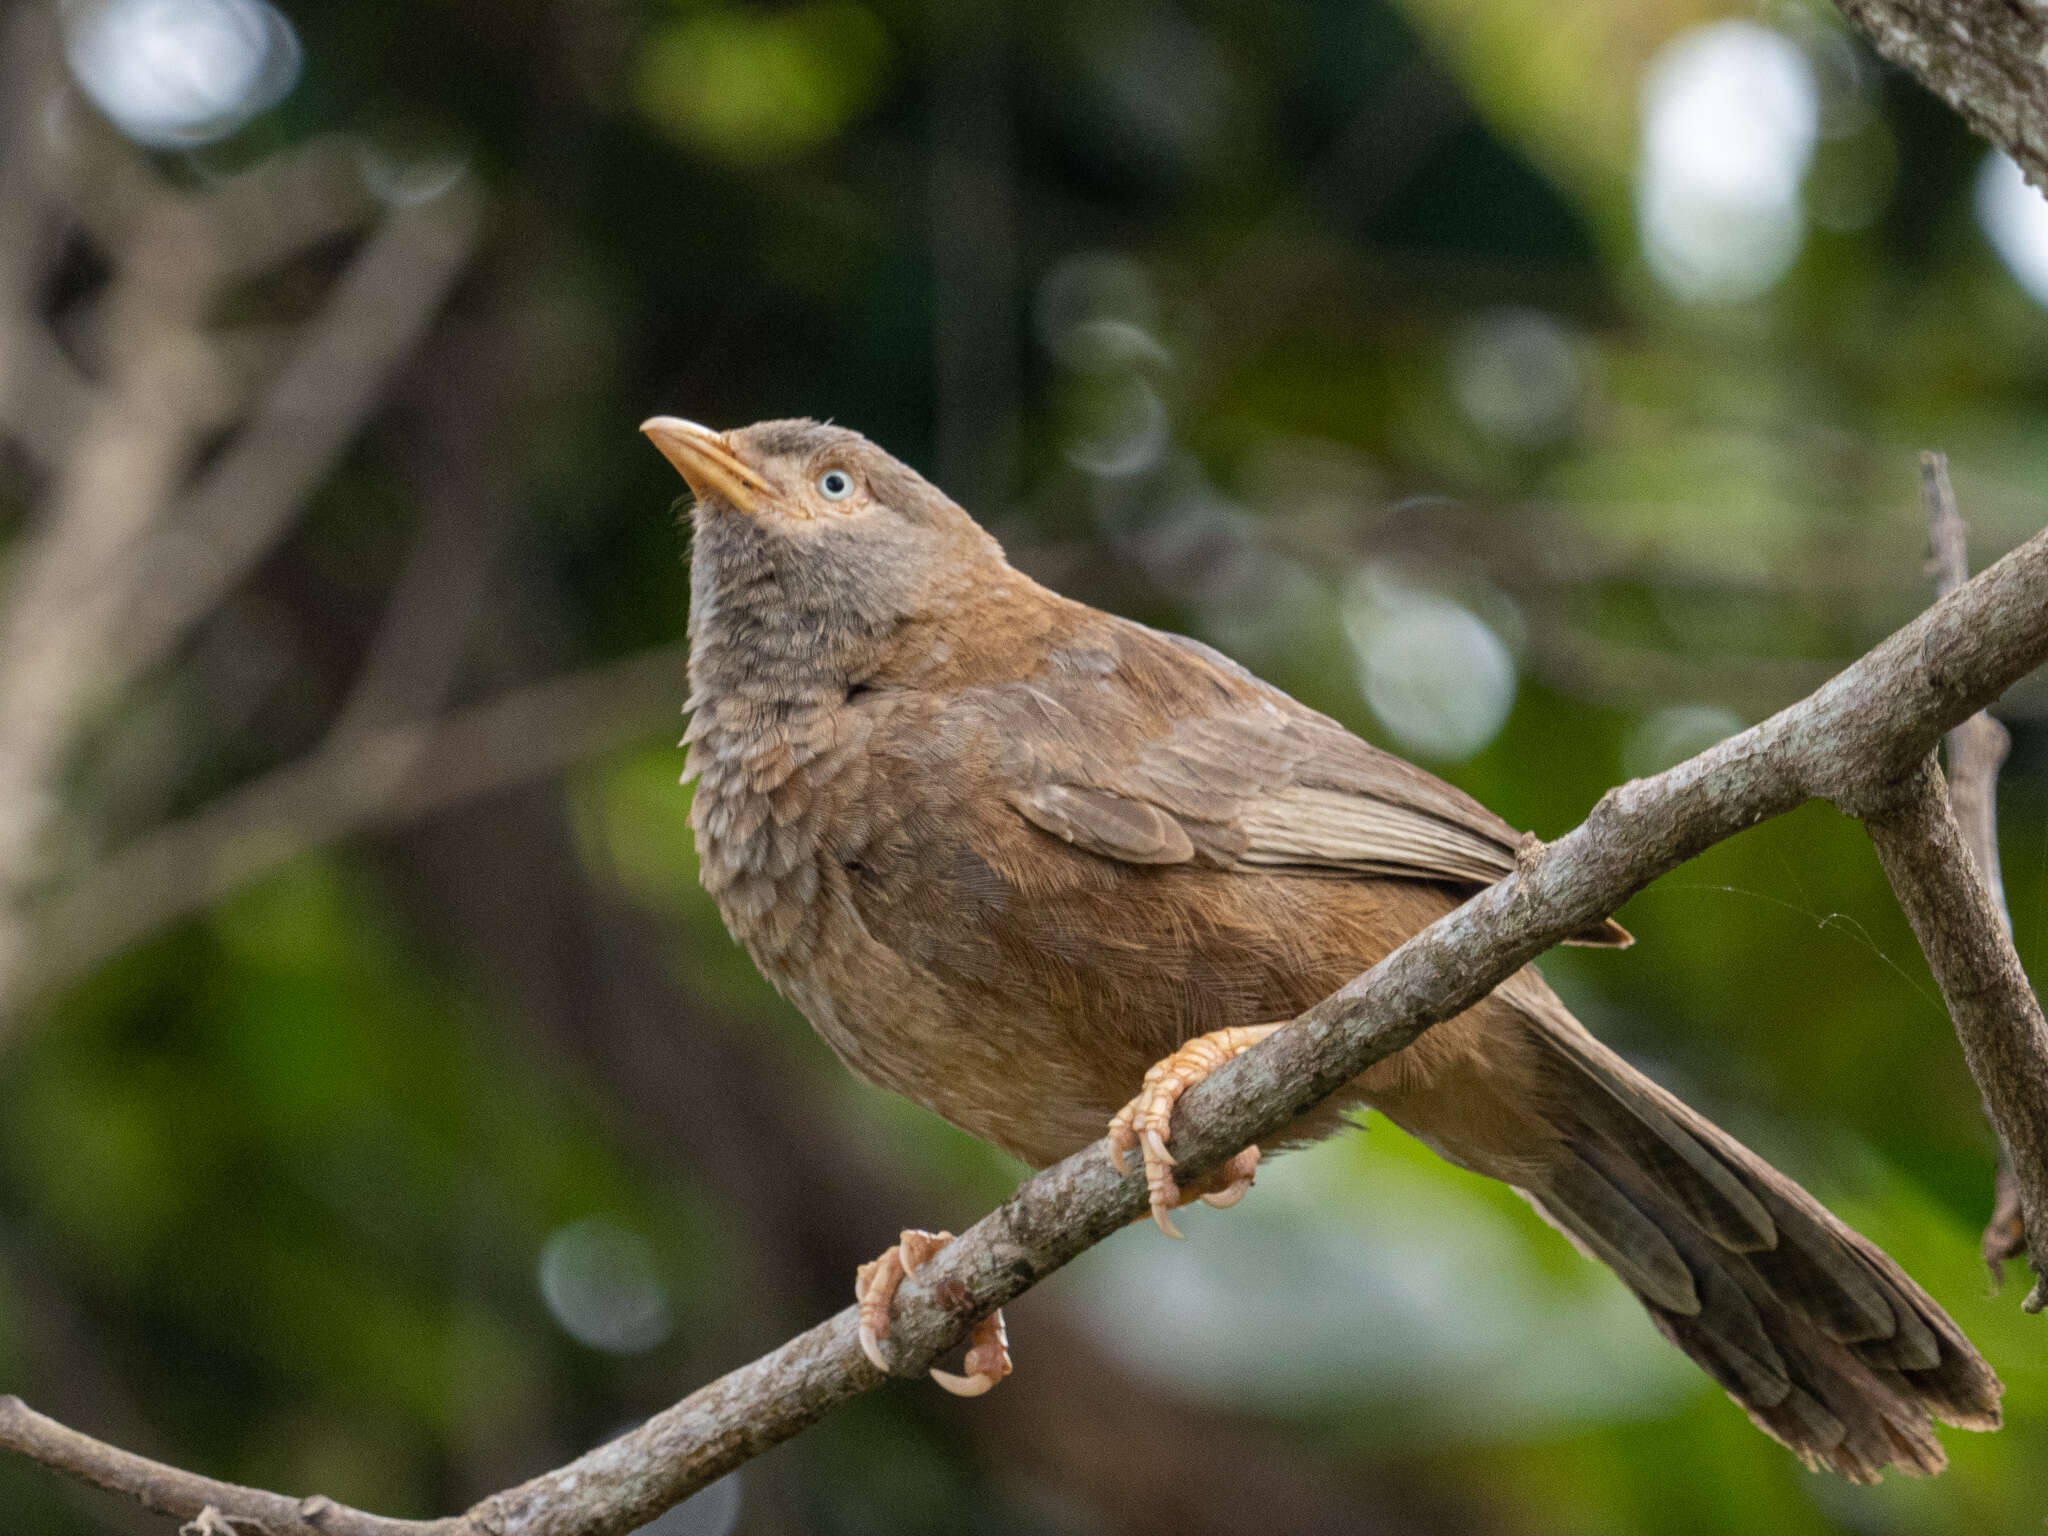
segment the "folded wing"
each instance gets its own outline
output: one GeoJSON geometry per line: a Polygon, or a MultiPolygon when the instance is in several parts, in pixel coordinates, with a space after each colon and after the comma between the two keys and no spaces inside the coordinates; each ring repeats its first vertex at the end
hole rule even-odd
{"type": "MultiPolygon", "coordinates": [[[[1000,770],[1011,806],[1038,829],[1097,855],[1135,865],[1194,863],[1229,871],[1410,879],[1475,890],[1513,872],[1520,833],[1461,791],[1362,740],[1199,643],[1118,620],[1084,646],[1055,653],[1034,679],[969,690],[956,705],[981,717],[1009,745],[1000,770]]],[[[1630,942],[1625,930],[1608,921],[1573,942],[1617,946],[1630,942]]]]}

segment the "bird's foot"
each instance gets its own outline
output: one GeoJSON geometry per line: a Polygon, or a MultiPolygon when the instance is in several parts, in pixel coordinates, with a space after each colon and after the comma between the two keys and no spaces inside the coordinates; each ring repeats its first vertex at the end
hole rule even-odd
{"type": "MultiPolygon", "coordinates": [[[[890,1333],[892,1301],[902,1282],[954,1237],[951,1233],[906,1229],[900,1233],[899,1243],[857,1270],[855,1287],[860,1319],[859,1337],[863,1352],[878,1369],[890,1374],[891,1367],[880,1346],[890,1333]]],[[[952,1394],[969,1398],[987,1392],[1012,1370],[1003,1315],[999,1309],[975,1324],[965,1359],[965,1375],[932,1368],[929,1373],[936,1384],[952,1394]]]]}
{"type": "Polygon", "coordinates": [[[1142,1151],[1153,1221],[1169,1236],[1180,1237],[1169,1212],[1196,1198],[1220,1208],[1236,1204],[1251,1187],[1260,1155],[1257,1146],[1247,1147],[1185,1193],[1173,1178],[1174,1159],[1166,1148],[1174,1105],[1185,1091],[1282,1026],[1276,1023],[1225,1029],[1197,1037],[1148,1069],[1138,1095],[1111,1119],[1107,1136],[1111,1158],[1120,1171],[1127,1171],[1126,1155],[1135,1148],[1142,1151]]]}

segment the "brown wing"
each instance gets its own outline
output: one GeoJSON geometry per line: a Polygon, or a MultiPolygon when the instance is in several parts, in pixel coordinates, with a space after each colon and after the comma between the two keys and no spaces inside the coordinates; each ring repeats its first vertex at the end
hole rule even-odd
{"type": "MultiPolygon", "coordinates": [[[[1202,644],[1124,621],[1109,619],[1051,657],[1033,679],[966,690],[948,709],[977,717],[1004,742],[999,774],[1011,806],[1041,831],[1105,857],[1143,866],[1195,862],[1223,869],[1413,879],[1475,890],[1513,871],[1520,834],[1468,795],[1353,735],[1202,644]]],[[[1610,921],[1573,942],[1625,946],[1630,936],[1610,921]]]]}

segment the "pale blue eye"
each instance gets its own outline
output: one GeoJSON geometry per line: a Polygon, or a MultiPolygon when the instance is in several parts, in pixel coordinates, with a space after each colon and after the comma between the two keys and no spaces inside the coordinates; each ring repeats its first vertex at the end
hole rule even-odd
{"type": "Polygon", "coordinates": [[[817,482],[818,491],[826,500],[837,501],[843,500],[852,494],[854,486],[851,476],[843,470],[833,469],[822,473],[817,482]]]}

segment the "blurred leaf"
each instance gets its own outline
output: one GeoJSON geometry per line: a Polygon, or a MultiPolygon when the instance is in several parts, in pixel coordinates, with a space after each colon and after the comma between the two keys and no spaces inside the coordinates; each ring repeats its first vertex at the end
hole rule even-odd
{"type": "Polygon", "coordinates": [[[664,24],[642,44],[633,97],[641,113],[681,142],[742,165],[776,161],[807,152],[832,139],[877,99],[890,53],[886,35],[873,13],[849,0],[821,1],[773,11],[721,7],[697,12],[664,24]]]}

